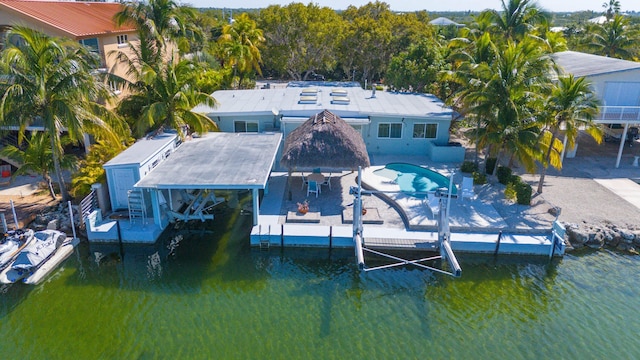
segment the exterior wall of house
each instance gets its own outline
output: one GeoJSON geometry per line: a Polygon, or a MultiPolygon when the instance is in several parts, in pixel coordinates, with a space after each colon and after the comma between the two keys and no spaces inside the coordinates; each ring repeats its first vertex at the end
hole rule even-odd
{"type": "MultiPolygon", "coordinates": [[[[608,74],[591,76],[587,77],[601,102],[602,106],[611,105],[613,104],[606,104],[605,97],[607,83],[618,82],[627,83],[631,86],[640,88],[640,69],[636,70],[632,70],[608,74]]],[[[623,106],[640,106],[640,99],[627,99],[628,104],[624,103],[625,104],[620,103],[616,105],[623,106]]]]}
{"type": "MultiPolygon", "coordinates": [[[[449,119],[425,118],[403,118],[371,117],[369,125],[358,125],[354,126],[362,135],[369,152],[373,154],[387,154],[428,155],[442,150],[437,146],[447,147],[449,140],[449,119]],[[379,132],[385,132],[388,128],[390,131],[383,134],[379,132]],[[434,146],[438,147],[437,151],[433,150],[434,146]],[[423,133],[427,129],[428,134],[423,133]],[[401,128],[400,133],[396,131],[401,128]]],[[[239,115],[213,118],[221,132],[236,132],[244,126],[248,131],[258,129],[259,132],[271,131],[275,130],[283,132],[283,138],[286,139],[291,132],[304,121],[296,122],[287,121],[281,122],[276,120],[274,125],[274,115],[239,115]]],[[[445,159],[450,159],[450,156],[445,156],[445,159]]]]}
{"type": "Polygon", "coordinates": [[[363,128],[362,135],[369,152],[373,154],[396,154],[419,155],[426,155],[430,142],[434,142],[441,145],[447,144],[449,140],[449,126],[450,120],[431,118],[399,118],[371,117],[371,124],[363,128]]]}

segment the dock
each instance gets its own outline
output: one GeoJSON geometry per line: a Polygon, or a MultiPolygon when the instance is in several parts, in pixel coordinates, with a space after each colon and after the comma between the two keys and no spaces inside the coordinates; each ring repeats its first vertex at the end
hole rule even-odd
{"type": "MultiPolygon", "coordinates": [[[[343,172],[338,174],[332,174],[332,189],[324,188],[317,198],[313,196],[307,198],[299,177],[294,176],[289,180],[286,173],[273,173],[269,181],[269,190],[262,199],[258,224],[252,228],[250,245],[263,248],[285,247],[353,248],[352,202],[353,198],[348,188],[355,185],[355,173],[343,172]],[[296,203],[308,199],[314,212],[310,221],[303,220],[306,215],[294,215],[296,203]]],[[[451,246],[454,251],[462,253],[532,255],[546,256],[561,253],[553,237],[553,218],[549,217],[527,222],[505,218],[481,195],[473,199],[453,199],[451,205],[451,246]]],[[[432,211],[422,200],[401,193],[382,196],[368,196],[363,200],[364,206],[376,221],[363,221],[363,235],[364,247],[389,251],[437,251],[438,237],[436,221],[432,211]]],[[[363,184],[370,180],[370,174],[363,173],[363,184]]]]}

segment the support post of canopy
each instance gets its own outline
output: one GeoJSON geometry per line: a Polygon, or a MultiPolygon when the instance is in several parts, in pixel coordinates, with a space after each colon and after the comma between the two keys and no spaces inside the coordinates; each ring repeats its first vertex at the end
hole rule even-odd
{"type": "Polygon", "coordinates": [[[358,180],[357,187],[354,192],[353,215],[353,231],[354,247],[356,255],[357,263],[359,269],[363,271],[365,266],[362,245],[363,238],[362,235],[363,226],[362,223],[362,192],[361,183],[362,173],[362,169],[360,166],[358,169],[358,180]]]}
{"type": "Polygon", "coordinates": [[[615,167],[618,168],[620,163],[623,150],[624,147],[626,143],[627,131],[628,131],[629,123],[625,123],[624,129],[620,140],[620,144],[615,167]]]}
{"type": "Polygon", "coordinates": [[[259,213],[259,188],[258,190],[257,188],[252,190],[253,212],[253,224],[254,226],[258,225],[259,213]]]}

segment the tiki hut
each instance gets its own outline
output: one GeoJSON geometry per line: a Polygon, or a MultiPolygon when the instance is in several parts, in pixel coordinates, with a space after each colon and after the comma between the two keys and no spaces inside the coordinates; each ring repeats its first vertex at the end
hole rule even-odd
{"type": "Polygon", "coordinates": [[[342,170],[356,170],[359,166],[366,167],[370,166],[370,162],[365,144],[360,133],[350,126],[342,118],[325,109],[324,111],[312,116],[288,135],[286,139],[280,164],[292,171],[310,170],[316,168],[342,170]]]}

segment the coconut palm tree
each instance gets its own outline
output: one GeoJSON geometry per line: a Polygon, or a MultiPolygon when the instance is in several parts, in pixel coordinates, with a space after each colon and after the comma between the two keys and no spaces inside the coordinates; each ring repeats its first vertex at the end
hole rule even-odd
{"type": "MultiPolygon", "coordinates": [[[[51,175],[55,170],[52,153],[51,144],[47,133],[41,132],[32,132],[30,138],[26,140],[26,148],[23,150],[12,145],[5,146],[0,152],[0,154],[22,165],[14,172],[13,176],[33,174],[34,173],[40,174],[46,182],[48,189],[53,200],[57,199],[53,188],[51,175]]],[[[77,159],[74,155],[66,154],[60,158],[60,168],[66,170],[76,170],[77,159]]],[[[62,144],[69,143],[67,137],[62,137],[62,144]]]]}
{"type": "Polygon", "coordinates": [[[628,21],[624,16],[617,14],[609,21],[601,25],[596,24],[591,28],[594,30],[589,47],[595,50],[600,55],[616,58],[627,59],[632,59],[634,55],[634,48],[636,41],[636,34],[628,26],[628,21]]]}
{"type": "Polygon", "coordinates": [[[167,48],[166,38],[176,42],[180,51],[187,52],[190,48],[190,41],[200,42],[204,41],[204,35],[201,29],[195,25],[197,16],[196,12],[193,8],[182,6],[171,0],[150,0],[146,2],[133,1],[124,3],[123,9],[114,16],[114,20],[118,26],[127,23],[132,23],[136,26],[141,45],[146,46],[150,52],[146,53],[153,57],[141,59],[148,63],[153,63],[152,58],[160,61],[167,48]]]}
{"type": "Polygon", "coordinates": [[[598,111],[599,101],[591,89],[589,82],[582,77],[577,79],[572,75],[560,77],[552,89],[550,96],[546,99],[541,117],[544,122],[542,146],[546,147],[544,159],[537,190],[538,193],[542,193],[546,171],[549,164],[559,169],[561,165],[560,155],[563,147],[559,139],[560,130],[564,129],[568,147],[574,148],[579,129],[584,129],[596,142],[600,143],[602,139],[602,132],[599,126],[592,121],[598,111]]]}
{"type": "Polygon", "coordinates": [[[262,60],[259,48],[265,41],[262,30],[257,28],[256,23],[245,13],[243,13],[231,23],[224,26],[222,30],[222,35],[218,38],[223,65],[228,67],[232,67],[239,72],[240,77],[239,82],[241,84],[244,77],[253,71],[261,75],[260,65],[262,64],[262,60]]]}
{"type": "Polygon", "coordinates": [[[120,111],[135,116],[135,129],[138,137],[151,130],[157,130],[162,127],[176,129],[182,129],[188,126],[193,132],[202,133],[217,129],[216,124],[206,115],[192,111],[194,107],[200,104],[215,106],[217,101],[210,95],[199,91],[192,86],[189,81],[195,65],[185,59],[176,63],[172,61],[156,66],[144,63],[138,73],[138,78],[133,88],[134,92],[122,100],[119,106],[120,111]]]}
{"type": "Polygon", "coordinates": [[[62,139],[63,132],[74,142],[81,141],[86,133],[93,135],[97,138],[115,142],[119,141],[118,134],[124,133],[126,129],[116,116],[103,105],[105,99],[110,99],[111,93],[105,83],[92,74],[92,70],[98,67],[99,63],[98,59],[75,41],[54,38],[37,31],[25,27],[17,26],[8,31],[7,38],[20,38],[18,42],[8,42],[0,57],[0,71],[8,75],[11,80],[9,85],[5,88],[0,101],[0,125],[18,127],[19,142],[23,141],[25,133],[31,125],[40,125],[51,143],[54,170],[64,202],[69,198],[62,176],[61,160],[64,154],[62,139]]]}
{"type": "Polygon", "coordinates": [[[605,16],[607,19],[607,21],[611,20],[614,16],[615,15],[619,14],[621,7],[620,2],[617,0],[611,0],[604,2],[602,6],[605,10],[605,16]]]}
{"type": "Polygon", "coordinates": [[[531,32],[535,25],[542,22],[546,22],[546,15],[536,4],[534,0],[506,0],[502,0],[502,11],[490,10],[495,26],[504,34],[507,39],[514,40],[518,40],[523,38],[525,34],[531,32]]]}

